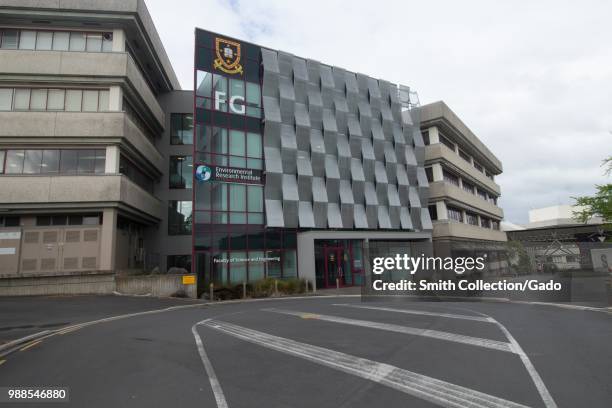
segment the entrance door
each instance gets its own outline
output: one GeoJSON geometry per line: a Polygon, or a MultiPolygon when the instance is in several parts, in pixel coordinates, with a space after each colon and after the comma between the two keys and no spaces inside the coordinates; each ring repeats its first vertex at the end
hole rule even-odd
{"type": "Polygon", "coordinates": [[[318,288],[336,288],[336,278],[339,286],[361,286],[363,283],[363,263],[362,254],[363,252],[362,241],[358,240],[317,240],[315,243],[315,265],[316,283],[318,288]]]}
{"type": "Polygon", "coordinates": [[[325,266],[325,287],[336,287],[337,281],[338,281],[339,286],[343,286],[352,284],[352,280],[350,276],[350,260],[348,252],[343,246],[324,246],[325,266]]]}

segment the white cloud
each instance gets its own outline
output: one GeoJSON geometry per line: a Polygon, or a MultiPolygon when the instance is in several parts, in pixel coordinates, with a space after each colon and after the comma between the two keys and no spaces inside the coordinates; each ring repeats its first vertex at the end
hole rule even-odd
{"type": "Polygon", "coordinates": [[[192,89],[193,47],[194,27],[199,27],[410,86],[419,93],[421,104],[443,99],[503,162],[505,173],[496,179],[502,188],[501,204],[509,221],[526,222],[528,208],[571,202],[570,196],[593,193],[595,184],[606,182],[600,164],[604,157],[612,154],[612,59],[610,15],[612,4],[605,1],[560,2],[556,1],[523,2],[457,1],[342,1],[334,0],[298,2],[282,0],[256,0],[224,2],[212,0],[146,1],[183,88],[192,89]]]}

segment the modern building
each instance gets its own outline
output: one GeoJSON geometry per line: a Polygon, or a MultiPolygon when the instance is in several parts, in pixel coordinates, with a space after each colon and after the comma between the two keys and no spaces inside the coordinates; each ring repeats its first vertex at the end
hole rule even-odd
{"type": "Polygon", "coordinates": [[[434,251],[440,256],[454,255],[463,252],[485,252],[492,256],[490,265],[493,270],[504,266],[500,256],[505,249],[502,243],[506,241],[506,233],[500,230],[500,223],[503,218],[503,211],[498,205],[498,199],[501,194],[500,186],[495,182],[495,177],[502,173],[502,163],[444,102],[440,101],[422,106],[418,110],[420,117],[420,126],[425,146],[425,170],[429,184],[429,199],[428,206],[433,225],[434,251]]]}
{"type": "Polygon", "coordinates": [[[75,276],[106,284],[108,276],[118,273],[143,270],[149,254],[144,238],[158,228],[167,209],[155,190],[168,171],[163,151],[167,150],[167,142],[161,139],[171,120],[162,107],[161,96],[181,89],[143,1],[55,1],[1,0],[0,8],[0,276],[7,278],[75,276]]]}
{"type": "Polygon", "coordinates": [[[400,252],[411,252],[413,243],[431,240],[431,223],[427,209],[428,184],[423,166],[424,148],[418,123],[413,123],[409,88],[283,52],[198,29],[196,35],[194,164],[196,171],[193,209],[195,269],[203,282],[237,283],[266,277],[308,279],[319,288],[361,284],[365,270],[364,247],[399,247],[400,252]]]}

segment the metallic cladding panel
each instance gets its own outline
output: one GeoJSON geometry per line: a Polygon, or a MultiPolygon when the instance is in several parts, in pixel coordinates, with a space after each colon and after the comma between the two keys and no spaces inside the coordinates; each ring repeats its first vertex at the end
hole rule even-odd
{"type": "Polygon", "coordinates": [[[396,84],[326,65],[314,60],[306,60],[287,53],[262,49],[263,68],[264,140],[264,152],[266,163],[266,211],[269,218],[268,225],[307,228],[351,228],[419,230],[432,228],[426,205],[428,186],[423,166],[424,146],[417,121],[411,114],[404,118],[396,84]],[[269,204],[274,211],[268,211],[269,204]]]}

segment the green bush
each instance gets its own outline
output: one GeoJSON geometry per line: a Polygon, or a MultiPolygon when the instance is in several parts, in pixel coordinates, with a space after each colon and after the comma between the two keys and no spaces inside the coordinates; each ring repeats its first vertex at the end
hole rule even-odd
{"type": "MultiPolygon", "coordinates": [[[[294,278],[286,279],[278,279],[269,277],[251,283],[247,283],[247,296],[254,298],[270,297],[275,295],[275,282],[277,282],[278,293],[282,295],[287,295],[304,293],[306,288],[306,280],[294,278]]],[[[235,285],[214,285],[214,296],[215,300],[222,300],[241,299],[243,295],[243,284],[235,285]]]]}

